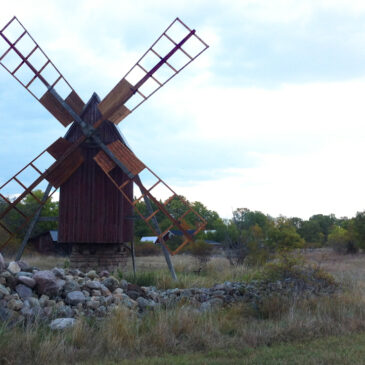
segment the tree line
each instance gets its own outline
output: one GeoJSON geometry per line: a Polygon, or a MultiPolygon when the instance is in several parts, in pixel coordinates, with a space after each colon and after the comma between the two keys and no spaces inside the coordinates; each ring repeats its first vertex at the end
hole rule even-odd
{"type": "MultiPolygon", "coordinates": [[[[318,214],[311,216],[308,220],[297,217],[274,217],[259,211],[255,211],[244,208],[237,208],[230,219],[222,219],[217,212],[209,209],[202,203],[197,201],[193,202],[188,201],[184,196],[178,196],[168,203],[168,210],[173,217],[178,218],[186,211],[186,207],[191,207],[207,221],[206,233],[202,232],[198,235],[198,239],[209,240],[219,242],[229,247],[239,247],[243,250],[250,251],[270,252],[276,250],[331,246],[337,251],[343,253],[354,253],[361,249],[365,249],[365,211],[359,212],[352,218],[343,217],[338,218],[333,214],[328,215],[318,214]]],[[[21,212],[28,216],[33,215],[38,207],[36,200],[30,194],[17,205],[17,210],[11,210],[1,221],[21,238],[24,234],[26,229],[26,222],[21,212]]],[[[135,238],[138,242],[141,237],[154,235],[148,225],[135,213],[134,226],[135,238]]],[[[42,216],[58,216],[58,201],[48,201],[43,207],[42,216]]],[[[52,229],[57,229],[57,222],[39,222],[32,235],[37,235],[52,229]]],[[[184,229],[189,229],[195,227],[198,218],[192,213],[188,213],[183,220],[184,229]]],[[[163,232],[169,227],[172,222],[159,211],[156,216],[163,232]]],[[[145,216],[149,215],[144,202],[140,201],[135,206],[145,216]]],[[[171,248],[177,247],[181,242],[181,236],[169,241],[171,248]]],[[[7,208],[7,203],[0,197],[0,212],[7,208]]],[[[37,190],[32,193],[40,199],[43,195],[42,190],[37,190]]],[[[157,208],[152,202],[153,211],[157,208]]]]}

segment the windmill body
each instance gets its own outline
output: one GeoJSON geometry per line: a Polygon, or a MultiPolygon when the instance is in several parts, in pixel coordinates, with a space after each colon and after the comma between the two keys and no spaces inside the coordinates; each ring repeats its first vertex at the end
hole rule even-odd
{"type": "MultiPolygon", "coordinates": [[[[128,255],[127,244],[133,240],[133,207],[108,178],[93,159],[101,150],[93,141],[87,140],[80,146],[84,162],[60,188],[59,209],[59,242],[72,245],[72,252],[70,260],[71,266],[83,269],[94,268],[112,270],[124,264],[128,255]]],[[[124,143],[123,139],[116,126],[108,121],[104,121],[98,129],[98,135],[104,144],[109,144],[118,140],[124,143]]],[[[97,106],[101,101],[95,93],[84,108],[81,117],[86,123],[93,124],[101,117],[97,106]]],[[[73,123],[64,138],[73,143],[82,136],[82,132],[77,123],[73,123]]],[[[115,172],[119,181],[126,181],[127,177],[121,170],[115,172]]],[[[126,192],[130,200],[133,200],[133,185],[131,184],[126,192]]]]}
{"type": "Polygon", "coordinates": [[[62,124],[66,127],[73,123],[64,138],[60,138],[0,187],[0,197],[2,205],[0,211],[0,251],[12,241],[19,239],[24,227],[28,226],[17,255],[20,258],[38,220],[43,206],[56,190],[60,189],[59,241],[73,246],[71,262],[75,267],[114,268],[122,263],[126,255],[126,243],[133,240],[133,215],[137,216],[145,222],[152,234],[157,236],[172,276],[176,277],[169,254],[176,254],[205,228],[206,222],[195,210],[137,157],[124,141],[116,126],[132,112],[206,50],[208,46],[198,35],[177,17],[137,62],[106,96],[101,102],[95,93],[86,105],[80,97],[15,16],[0,31],[0,64],[62,124]],[[179,230],[185,239],[175,251],[171,251],[165,243],[165,238],[170,229],[179,230]],[[29,195],[40,205],[32,215],[22,210],[22,201],[29,195]],[[34,192],[44,180],[49,182],[42,199],[37,198],[34,192]],[[10,229],[8,222],[9,213],[16,215],[20,223],[15,230],[10,229]],[[54,162],[46,169],[37,164],[45,156],[52,157],[54,162]],[[176,199],[184,208],[178,217],[172,210],[176,199]],[[168,218],[170,225],[162,231],[159,220],[168,218]],[[145,209],[139,210],[137,202],[144,202],[145,209]],[[16,185],[17,191],[9,192],[9,187],[16,185]],[[192,228],[185,220],[194,221],[192,228]],[[36,176],[29,181],[29,172],[36,176]]]}

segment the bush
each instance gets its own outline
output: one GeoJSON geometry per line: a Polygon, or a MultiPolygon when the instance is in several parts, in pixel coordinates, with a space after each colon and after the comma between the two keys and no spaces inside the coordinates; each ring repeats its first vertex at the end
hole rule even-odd
{"type": "Polygon", "coordinates": [[[138,256],[148,256],[159,255],[161,252],[161,250],[159,246],[154,244],[153,242],[136,242],[134,248],[135,246],[135,255],[138,256]]]}
{"type": "Polygon", "coordinates": [[[355,242],[350,231],[338,226],[334,226],[331,231],[328,237],[328,244],[332,247],[334,251],[340,254],[354,254],[358,252],[358,247],[355,242]]]}
{"type": "Polygon", "coordinates": [[[203,240],[197,240],[192,243],[188,244],[188,245],[185,252],[189,253],[198,260],[200,264],[206,264],[211,258],[211,256],[213,248],[210,244],[207,243],[203,240]]]}

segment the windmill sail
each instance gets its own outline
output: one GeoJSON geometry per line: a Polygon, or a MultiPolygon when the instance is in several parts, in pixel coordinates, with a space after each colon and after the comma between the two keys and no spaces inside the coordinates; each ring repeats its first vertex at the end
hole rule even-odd
{"type": "Polygon", "coordinates": [[[84,103],[80,97],[29,33],[15,16],[0,31],[0,64],[65,127],[69,125],[74,119],[62,101],[63,99],[69,107],[79,115],[84,107],[84,103]],[[52,91],[56,91],[60,98],[56,98],[52,91]]]}
{"type": "Polygon", "coordinates": [[[105,119],[107,119],[117,124],[138,107],[150,97],[207,49],[208,45],[196,34],[196,31],[191,29],[178,18],[176,18],[136,63],[101,102],[99,108],[105,119]]]}

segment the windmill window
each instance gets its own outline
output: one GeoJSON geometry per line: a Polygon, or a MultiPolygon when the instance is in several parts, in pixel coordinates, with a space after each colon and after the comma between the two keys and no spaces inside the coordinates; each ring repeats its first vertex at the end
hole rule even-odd
{"type": "Polygon", "coordinates": [[[47,88],[41,80],[37,77],[31,84],[29,87],[29,90],[34,94],[36,98],[40,99],[47,91],[47,88]]]}
{"type": "Polygon", "coordinates": [[[175,43],[179,43],[182,40],[188,35],[189,31],[186,27],[181,24],[180,22],[176,21],[168,30],[166,33],[168,36],[172,38],[175,42],[175,43]]]}
{"type": "Polygon", "coordinates": [[[153,46],[153,50],[158,53],[161,57],[165,57],[175,46],[168,38],[164,37],[163,37],[153,46]]]}
{"type": "Polygon", "coordinates": [[[15,76],[24,84],[22,85],[27,85],[33,78],[35,74],[34,73],[26,64],[24,64],[16,71],[15,76]]]}
{"type": "Polygon", "coordinates": [[[29,61],[36,70],[38,71],[46,64],[48,60],[41,50],[39,49],[37,49],[28,59],[29,61]]]}
{"type": "Polygon", "coordinates": [[[143,58],[139,63],[140,63],[142,67],[143,67],[148,71],[150,71],[160,60],[160,59],[156,54],[151,51],[149,51],[143,58]]]}
{"type": "Polygon", "coordinates": [[[134,85],[138,83],[146,74],[146,72],[142,69],[139,67],[134,67],[131,71],[127,76],[126,79],[130,84],[134,85]]]}
{"type": "Polygon", "coordinates": [[[12,43],[16,42],[17,39],[21,36],[24,31],[24,29],[17,20],[13,20],[6,28],[3,33],[12,43]]]}
{"type": "Polygon", "coordinates": [[[44,153],[35,160],[33,164],[41,171],[45,171],[49,166],[55,162],[55,159],[48,153],[44,153]]]}
{"type": "Polygon", "coordinates": [[[36,46],[35,42],[30,38],[28,34],[27,34],[23,36],[16,45],[16,48],[21,52],[24,57],[28,56],[29,54],[36,46]]]}
{"type": "Polygon", "coordinates": [[[41,74],[46,80],[50,85],[53,85],[55,81],[59,78],[60,74],[59,73],[51,63],[49,63],[41,73],[41,74]]]}
{"type": "Polygon", "coordinates": [[[55,89],[60,96],[64,99],[66,99],[69,94],[70,94],[72,90],[70,86],[66,83],[66,82],[63,78],[55,85],[55,89]]]}
{"type": "Polygon", "coordinates": [[[149,96],[155,91],[159,88],[159,84],[151,78],[147,80],[139,89],[140,92],[147,97],[149,96]]]}
{"type": "Polygon", "coordinates": [[[144,99],[140,94],[136,93],[125,103],[125,105],[128,109],[132,110],[136,107],[145,100],[144,99]]]}
{"type": "Polygon", "coordinates": [[[181,70],[186,64],[190,62],[190,59],[180,50],[179,50],[175,52],[168,61],[170,65],[174,67],[177,70],[181,70]]]}
{"type": "Polygon", "coordinates": [[[0,38],[0,61],[2,57],[9,48],[10,48],[7,42],[1,37],[0,38]]]}
{"type": "Polygon", "coordinates": [[[12,72],[21,64],[22,60],[16,53],[14,50],[9,51],[6,55],[2,60],[2,64],[11,72],[12,72]]]}
{"type": "Polygon", "coordinates": [[[182,47],[190,56],[194,58],[197,57],[198,54],[203,51],[206,47],[199,39],[194,36],[192,36],[182,47]]]}
{"type": "Polygon", "coordinates": [[[158,69],[154,75],[159,81],[163,84],[176,73],[170,68],[170,67],[165,64],[158,69]]]}

